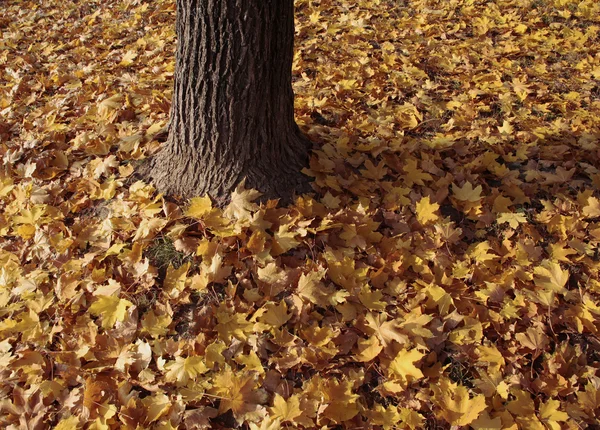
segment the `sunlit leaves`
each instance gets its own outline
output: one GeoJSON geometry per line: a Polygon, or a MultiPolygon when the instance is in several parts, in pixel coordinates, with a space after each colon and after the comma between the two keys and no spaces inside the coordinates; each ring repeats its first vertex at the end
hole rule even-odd
{"type": "Polygon", "coordinates": [[[273,407],[270,409],[273,417],[282,421],[280,422],[294,422],[294,420],[302,414],[300,407],[299,397],[296,395],[292,396],[286,401],[283,397],[276,393],[273,402],[273,407]]]}
{"type": "Polygon", "coordinates": [[[242,181],[236,188],[232,194],[230,202],[224,211],[224,215],[228,217],[242,221],[248,221],[252,218],[252,213],[258,209],[258,205],[252,202],[259,197],[260,193],[256,190],[246,189],[242,181]]]}
{"type": "Polygon", "coordinates": [[[203,197],[196,197],[191,199],[188,207],[184,215],[194,218],[200,219],[204,216],[208,214],[212,209],[212,204],[210,199],[207,195],[203,197]]]}
{"type": "Polygon", "coordinates": [[[569,272],[562,269],[559,263],[546,260],[539,266],[534,269],[535,276],[534,281],[537,286],[556,293],[563,293],[566,291],[565,286],[569,278],[569,272]]]}
{"type": "Polygon", "coordinates": [[[397,321],[388,319],[387,315],[383,313],[374,313],[368,312],[365,318],[366,324],[370,332],[374,334],[381,342],[385,346],[394,340],[403,345],[407,341],[407,336],[401,332],[397,321]]]}
{"type": "Polygon", "coordinates": [[[315,144],[305,173],[314,179],[314,192],[285,207],[256,202],[260,194],[240,183],[226,208],[219,208],[220,198],[159,196],[151,185],[137,180],[137,162],[158,152],[166,135],[175,62],[175,5],[173,1],[97,3],[89,10],[77,3],[47,1],[34,5],[8,0],[0,63],[0,207],[0,369],[5,369],[2,424],[6,427],[109,428],[352,428],[366,424],[386,429],[444,427],[553,429],[595,426],[600,402],[597,358],[600,312],[598,262],[600,231],[598,136],[600,62],[596,54],[600,9],[598,1],[476,2],[422,2],[296,0],[295,119],[315,144]]]}
{"type": "Polygon", "coordinates": [[[101,317],[102,327],[106,329],[112,328],[116,322],[121,322],[124,320],[127,313],[127,309],[134,305],[130,301],[114,296],[100,296],[90,305],[89,310],[93,315],[101,317]]]}
{"type": "Polygon", "coordinates": [[[477,395],[471,396],[467,388],[453,383],[444,377],[438,384],[431,386],[432,390],[435,394],[434,401],[440,408],[439,413],[446,421],[453,425],[461,426],[468,425],[478,418],[482,411],[487,407],[485,399],[483,395],[477,395]]]}
{"type": "Polygon", "coordinates": [[[382,350],[383,346],[379,340],[377,336],[371,336],[369,339],[359,340],[357,344],[358,348],[358,352],[356,355],[356,360],[363,362],[367,362],[372,360],[377,357],[382,350]]]}
{"type": "Polygon", "coordinates": [[[421,199],[416,205],[416,212],[417,218],[422,224],[426,224],[429,222],[434,221],[438,219],[438,215],[436,213],[439,208],[439,204],[430,202],[430,196],[426,196],[421,199]]]}
{"type": "Polygon", "coordinates": [[[421,370],[415,366],[415,362],[419,361],[424,355],[415,349],[410,350],[402,349],[395,357],[390,364],[388,369],[390,376],[394,379],[398,379],[403,385],[419,379],[424,376],[421,370]]]}
{"type": "Polygon", "coordinates": [[[205,373],[208,369],[201,356],[190,356],[185,358],[181,357],[176,357],[176,359],[166,364],[165,367],[166,372],[165,377],[167,381],[174,382],[180,385],[185,385],[190,379],[194,380],[199,375],[205,373]]]}
{"type": "Polygon", "coordinates": [[[454,184],[452,186],[453,194],[458,200],[472,202],[478,202],[481,198],[482,187],[480,185],[474,188],[470,182],[466,182],[462,187],[459,187],[454,184]]]}

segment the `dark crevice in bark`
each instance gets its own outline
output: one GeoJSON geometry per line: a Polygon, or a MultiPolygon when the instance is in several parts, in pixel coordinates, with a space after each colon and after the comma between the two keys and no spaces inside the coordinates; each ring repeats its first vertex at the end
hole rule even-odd
{"type": "Polygon", "coordinates": [[[167,194],[188,197],[207,194],[219,202],[225,201],[239,182],[246,177],[246,186],[260,190],[266,198],[281,198],[288,203],[293,195],[310,191],[309,179],[299,171],[308,165],[308,156],[311,144],[301,133],[294,120],[291,74],[294,35],[293,0],[177,0],[177,30],[178,42],[175,79],[168,140],[163,148],[140,172],[153,182],[158,190],[167,194]]]}

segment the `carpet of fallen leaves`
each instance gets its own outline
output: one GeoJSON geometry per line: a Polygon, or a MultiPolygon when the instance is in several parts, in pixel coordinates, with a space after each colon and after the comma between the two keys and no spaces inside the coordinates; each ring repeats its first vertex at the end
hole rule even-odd
{"type": "Polygon", "coordinates": [[[134,165],[160,148],[168,118],[174,63],[174,2],[165,0],[25,1],[5,0],[0,10],[0,348],[0,427],[7,429],[103,429],[308,428],[459,429],[596,429],[600,406],[600,6],[596,0],[360,0],[297,0],[297,49],[293,70],[298,122],[316,144],[308,174],[315,178],[315,195],[301,197],[289,208],[256,203],[257,192],[239,187],[226,210],[213,208],[208,197],[179,202],[158,196],[152,186],[133,179],[134,165]]]}

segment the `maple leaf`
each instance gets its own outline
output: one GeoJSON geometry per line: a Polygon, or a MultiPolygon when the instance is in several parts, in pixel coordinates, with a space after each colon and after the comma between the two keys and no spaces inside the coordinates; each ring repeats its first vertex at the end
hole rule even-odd
{"type": "Polygon", "coordinates": [[[394,428],[401,422],[401,417],[398,411],[398,407],[394,405],[389,405],[385,408],[383,405],[377,404],[374,408],[367,411],[367,415],[369,416],[370,424],[382,426],[386,430],[394,428]]]}
{"type": "Polygon", "coordinates": [[[74,416],[68,416],[70,417],[63,418],[58,422],[54,428],[56,430],[68,430],[77,429],[79,426],[80,422],[79,418],[78,418],[74,416]]]}
{"type": "Polygon", "coordinates": [[[492,419],[487,411],[483,411],[477,419],[470,423],[470,426],[475,430],[499,430],[503,429],[502,421],[501,417],[496,417],[492,419]]]}
{"type": "Polygon", "coordinates": [[[171,406],[171,403],[168,396],[163,393],[155,393],[152,395],[140,400],[146,409],[146,423],[151,423],[156,421],[160,419],[163,415],[167,413],[171,406]]]}
{"type": "Polygon", "coordinates": [[[298,246],[301,242],[296,239],[298,233],[290,230],[291,224],[286,224],[284,225],[280,225],[278,231],[274,233],[274,241],[272,250],[272,254],[275,256],[282,254],[298,246]]]}
{"type": "Polygon", "coordinates": [[[242,340],[246,340],[246,333],[251,331],[253,328],[253,324],[246,320],[246,315],[239,313],[233,312],[224,304],[222,304],[216,314],[218,323],[215,327],[221,339],[228,341],[230,341],[232,337],[242,340]]]}
{"type": "Polygon", "coordinates": [[[188,271],[190,266],[189,262],[182,265],[176,269],[170,264],[169,264],[165,278],[163,283],[163,287],[165,291],[169,294],[176,294],[180,292],[184,289],[188,271]]]}
{"type": "Polygon", "coordinates": [[[359,408],[357,403],[358,395],[352,392],[353,386],[353,382],[346,379],[339,380],[334,378],[324,381],[322,389],[326,399],[328,399],[328,404],[323,413],[327,418],[336,423],[341,423],[351,419],[359,413],[359,408]]]}
{"type": "Polygon", "coordinates": [[[334,197],[329,191],[323,196],[322,201],[325,205],[326,206],[331,209],[335,209],[339,208],[341,201],[338,197],[334,197]]]}
{"type": "Polygon", "coordinates": [[[540,420],[548,427],[552,430],[559,430],[562,428],[559,422],[564,422],[569,419],[569,415],[565,412],[559,411],[561,405],[561,401],[550,399],[548,401],[540,405],[539,412],[540,420]]]}
{"type": "Polygon", "coordinates": [[[585,391],[580,391],[576,393],[577,395],[578,401],[584,410],[589,412],[593,414],[596,409],[600,408],[600,389],[592,383],[588,383],[585,387],[585,391]]]}
{"type": "Polygon", "coordinates": [[[203,358],[199,356],[190,356],[185,358],[178,356],[175,360],[170,362],[165,365],[166,372],[165,377],[166,381],[175,382],[179,385],[186,385],[189,380],[194,379],[198,376],[208,371],[208,369],[205,364],[203,358]]]}
{"type": "Polygon", "coordinates": [[[400,380],[403,385],[414,381],[424,377],[423,373],[413,364],[421,359],[424,355],[415,349],[409,350],[401,349],[389,365],[388,370],[388,376],[400,380]]]}
{"type": "Polygon", "coordinates": [[[223,213],[228,218],[240,221],[251,221],[253,216],[251,213],[259,209],[258,205],[252,202],[263,194],[254,189],[245,189],[245,180],[244,180],[238,184],[236,188],[232,193],[230,202],[223,213]]]}
{"type": "Polygon", "coordinates": [[[534,270],[535,277],[534,278],[535,285],[552,292],[563,294],[567,292],[565,286],[569,278],[569,272],[562,270],[559,263],[549,260],[544,260],[541,265],[536,267],[534,270]]]}
{"type": "Polygon", "coordinates": [[[468,181],[464,183],[463,188],[459,188],[456,184],[452,184],[452,188],[454,195],[458,200],[470,202],[477,202],[481,200],[482,185],[478,185],[474,189],[472,184],[468,181]]]}
{"type": "Polygon", "coordinates": [[[433,400],[440,407],[439,414],[447,421],[451,424],[457,426],[464,426],[468,425],[478,418],[478,417],[486,408],[485,396],[481,395],[470,396],[467,388],[461,385],[457,385],[446,378],[441,378],[437,384],[431,386],[435,396],[433,400]]]}
{"type": "Polygon", "coordinates": [[[270,328],[279,328],[289,320],[293,316],[287,313],[287,304],[282,300],[279,304],[271,303],[267,303],[264,308],[265,312],[259,318],[261,322],[265,324],[270,328]]]}
{"type": "Polygon", "coordinates": [[[269,408],[273,418],[278,419],[282,422],[291,422],[293,423],[296,418],[302,415],[302,412],[300,408],[300,403],[299,396],[295,395],[291,396],[286,400],[280,395],[276,392],[273,402],[273,407],[269,408]]]}
{"type": "Polygon", "coordinates": [[[510,212],[508,213],[500,213],[497,219],[498,224],[507,223],[514,229],[518,228],[520,223],[525,223],[528,221],[522,213],[514,213],[510,212]]]}
{"type": "Polygon", "coordinates": [[[413,158],[409,158],[406,162],[402,169],[406,172],[405,180],[406,178],[406,182],[405,186],[410,187],[414,184],[421,185],[425,185],[424,181],[429,181],[434,178],[428,173],[423,172],[423,170],[418,168],[417,164],[417,160],[413,158]]]}
{"type": "Polygon", "coordinates": [[[137,52],[133,51],[134,50],[129,50],[124,54],[120,63],[118,64],[121,66],[125,66],[125,67],[130,65],[133,64],[133,60],[137,57],[137,52]]]}
{"type": "Polygon", "coordinates": [[[188,207],[185,212],[186,216],[198,219],[201,219],[212,211],[212,203],[210,197],[205,196],[203,197],[196,197],[191,199],[188,207]]]}
{"type": "Polygon", "coordinates": [[[429,222],[435,221],[438,219],[438,215],[434,212],[437,212],[439,208],[439,204],[430,202],[430,197],[426,196],[416,203],[416,214],[418,221],[422,224],[426,224],[429,222]]]}
{"type": "Polygon", "coordinates": [[[155,310],[151,310],[145,314],[142,320],[142,326],[143,330],[149,334],[154,338],[159,338],[167,334],[169,325],[171,324],[172,320],[171,316],[166,314],[157,315],[154,311],[155,310]]]}
{"type": "Polygon", "coordinates": [[[502,126],[498,126],[497,128],[500,133],[503,134],[508,135],[512,135],[514,132],[514,128],[509,121],[505,120],[504,119],[502,126]]]}
{"type": "Polygon", "coordinates": [[[491,260],[499,258],[498,256],[487,252],[492,249],[488,241],[484,241],[470,246],[467,253],[474,260],[479,263],[485,263],[491,260]]]}
{"type": "Polygon", "coordinates": [[[117,321],[123,322],[127,313],[127,309],[134,305],[130,301],[114,296],[101,296],[103,295],[97,297],[96,301],[89,307],[89,311],[96,316],[101,316],[102,320],[102,327],[105,329],[109,329],[113,327],[117,321]]]}
{"type": "Polygon", "coordinates": [[[371,332],[377,336],[384,346],[386,346],[393,340],[395,340],[402,345],[408,341],[408,337],[399,331],[399,325],[397,321],[393,320],[387,321],[387,314],[383,313],[373,314],[375,313],[368,312],[365,318],[366,323],[371,332]]]}
{"type": "Polygon", "coordinates": [[[281,420],[279,419],[275,419],[268,417],[270,418],[264,419],[260,422],[260,426],[255,423],[251,422],[249,423],[250,429],[251,430],[280,430],[281,428],[281,420]]]}
{"type": "Polygon", "coordinates": [[[372,336],[367,339],[362,339],[358,341],[358,352],[356,355],[356,359],[361,362],[367,362],[372,360],[378,356],[383,349],[383,347],[377,337],[378,336],[372,336]]]}
{"type": "Polygon", "coordinates": [[[583,207],[582,211],[585,218],[595,218],[600,217],[600,199],[598,199],[594,197],[589,197],[587,201],[587,205],[583,207]]]}
{"type": "Polygon", "coordinates": [[[217,341],[212,343],[206,347],[205,356],[206,363],[208,367],[213,367],[215,363],[225,364],[225,359],[222,353],[227,349],[226,345],[222,342],[217,341]]]}
{"type": "Polygon", "coordinates": [[[221,397],[219,408],[219,413],[221,414],[229,410],[233,412],[234,417],[240,422],[243,421],[244,415],[257,409],[258,405],[265,402],[267,398],[267,394],[262,390],[257,388],[257,378],[255,372],[240,372],[234,373],[229,367],[224,371],[216,375],[213,379],[213,383],[210,392],[221,397]]]}

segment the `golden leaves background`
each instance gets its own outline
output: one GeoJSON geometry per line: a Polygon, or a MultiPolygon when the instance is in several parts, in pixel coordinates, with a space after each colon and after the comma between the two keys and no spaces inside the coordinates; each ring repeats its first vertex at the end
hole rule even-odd
{"type": "Polygon", "coordinates": [[[442,428],[457,427],[531,429],[592,428],[599,413],[600,173],[600,6],[593,0],[471,1],[297,0],[294,81],[297,120],[316,145],[307,174],[315,177],[315,196],[301,196],[291,208],[254,204],[257,193],[239,186],[231,206],[222,211],[202,197],[188,202],[168,200],[132,177],[135,164],[160,148],[168,118],[174,62],[174,2],[113,1],[99,2],[4,2],[0,15],[0,158],[0,320],[0,422],[3,428],[283,428],[442,428]]]}

